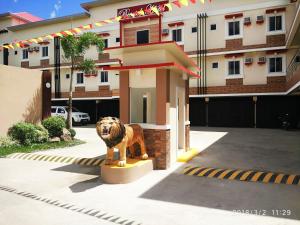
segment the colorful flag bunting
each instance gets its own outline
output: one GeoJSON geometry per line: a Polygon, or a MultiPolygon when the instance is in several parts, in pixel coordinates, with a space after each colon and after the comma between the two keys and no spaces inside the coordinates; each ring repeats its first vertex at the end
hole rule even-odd
{"type": "MultiPolygon", "coordinates": [[[[193,4],[195,4],[197,0],[174,0],[174,1],[163,4],[159,6],[153,6],[149,9],[150,8],[146,9],[145,10],[141,9],[138,11],[128,14],[130,15],[118,16],[107,19],[103,21],[97,22],[94,23],[94,25],[99,27],[105,25],[103,24],[107,24],[114,23],[114,21],[118,21],[118,22],[123,19],[129,18],[133,18],[137,16],[143,16],[148,15],[155,14],[159,16],[161,12],[167,11],[166,10],[166,6],[169,12],[173,10],[173,8],[172,4],[179,8],[183,6],[188,6],[190,1],[193,4]]],[[[46,39],[52,39],[55,37],[61,37],[71,35],[78,34],[82,32],[81,29],[83,29],[88,30],[93,28],[93,24],[87,24],[89,25],[84,25],[79,27],[68,30],[63,31],[52,34],[49,34],[41,37],[24,40],[18,42],[14,42],[10,44],[0,46],[0,49],[6,48],[9,49],[14,49],[14,46],[18,48],[20,47],[24,47],[26,42],[27,43],[36,43],[44,41],[46,39]]],[[[206,0],[198,0],[201,2],[200,3],[204,4],[206,0]]],[[[211,0],[208,1],[211,2],[211,0]]]]}
{"type": "Polygon", "coordinates": [[[188,0],[179,0],[182,5],[187,6],[188,6],[188,0]]]}

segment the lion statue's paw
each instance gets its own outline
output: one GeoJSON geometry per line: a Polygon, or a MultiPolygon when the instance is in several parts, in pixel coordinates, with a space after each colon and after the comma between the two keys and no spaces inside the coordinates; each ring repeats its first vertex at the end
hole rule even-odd
{"type": "Polygon", "coordinates": [[[124,160],[122,160],[118,162],[118,166],[121,167],[125,167],[126,163],[126,161],[124,160]]]}
{"type": "Polygon", "coordinates": [[[105,165],[109,165],[113,164],[113,160],[111,159],[106,159],[105,161],[105,165]]]}
{"type": "Polygon", "coordinates": [[[140,157],[144,160],[148,159],[148,154],[146,153],[144,154],[140,157]]]}

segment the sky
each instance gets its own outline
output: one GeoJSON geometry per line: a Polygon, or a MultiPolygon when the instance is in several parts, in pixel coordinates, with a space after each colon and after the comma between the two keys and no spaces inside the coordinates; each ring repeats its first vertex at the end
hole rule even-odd
{"type": "Polygon", "coordinates": [[[77,13],[84,12],[84,9],[80,8],[80,3],[92,1],[90,0],[0,0],[0,13],[11,12],[22,12],[26,11],[36,16],[46,19],[58,17],[72,14],[77,13]]]}

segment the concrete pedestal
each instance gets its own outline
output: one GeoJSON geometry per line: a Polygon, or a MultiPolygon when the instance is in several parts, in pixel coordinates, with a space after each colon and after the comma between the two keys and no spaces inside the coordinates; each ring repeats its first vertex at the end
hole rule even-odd
{"type": "Polygon", "coordinates": [[[101,176],[102,180],[106,183],[113,184],[123,184],[132,182],[140,178],[153,170],[154,166],[154,162],[151,158],[147,160],[133,159],[128,158],[127,163],[125,167],[118,167],[115,163],[115,161],[113,165],[102,165],[101,168],[101,176]]]}

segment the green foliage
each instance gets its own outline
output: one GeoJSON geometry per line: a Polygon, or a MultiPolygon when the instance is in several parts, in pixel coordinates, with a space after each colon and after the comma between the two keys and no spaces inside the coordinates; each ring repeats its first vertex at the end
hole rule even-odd
{"type": "Polygon", "coordinates": [[[35,128],[36,126],[38,136],[37,137],[36,143],[42,143],[47,142],[49,138],[49,134],[47,129],[41,125],[36,125],[35,128]]]}
{"type": "Polygon", "coordinates": [[[10,147],[19,145],[19,143],[11,138],[12,137],[0,137],[0,147],[10,147]]]}
{"type": "Polygon", "coordinates": [[[71,136],[73,139],[76,135],[76,131],[75,130],[71,128],[72,129],[68,129],[68,130],[71,134],[71,136]]]}
{"type": "Polygon", "coordinates": [[[95,64],[94,60],[90,59],[85,59],[84,61],[79,64],[78,68],[86,74],[91,74],[95,73],[95,64]]]}
{"type": "Polygon", "coordinates": [[[66,126],[65,119],[63,117],[57,116],[53,116],[55,117],[50,117],[42,121],[42,125],[47,129],[50,137],[60,137],[63,133],[63,128],[67,127],[66,126]]]}
{"type": "Polygon", "coordinates": [[[34,143],[42,143],[47,141],[48,139],[48,132],[43,127],[39,126],[29,123],[23,122],[19,122],[11,127],[8,132],[8,136],[14,140],[19,142],[22,145],[30,145],[34,143]]]}
{"type": "Polygon", "coordinates": [[[73,36],[71,35],[64,37],[61,39],[61,43],[64,53],[65,58],[70,60],[74,59],[73,60],[77,57],[84,55],[87,50],[92,46],[96,46],[98,51],[102,52],[104,48],[104,43],[101,37],[100,37],[96,34],[91,32],[87,32],[78,37],[73,36]]]}

